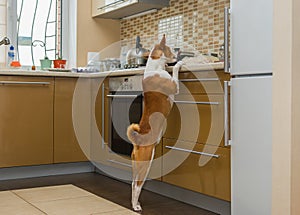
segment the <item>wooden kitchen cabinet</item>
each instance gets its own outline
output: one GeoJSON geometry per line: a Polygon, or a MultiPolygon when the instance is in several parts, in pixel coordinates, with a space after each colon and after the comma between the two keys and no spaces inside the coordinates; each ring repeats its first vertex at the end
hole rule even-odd
{"type": "Polygon", "coordinates": [[[91,113],[91,125],[92,123],[91,132],[91,147],[90,154],[91,160],[97,163],[106,164],[107,156],[107,152],[106,147],[108,140],[108,129],[106,124],[108,121],[108,114],[105,114],[107,110],[106,100],[106,96],[108,93],[108,77],[103,78],[95,78],[91,79],[91,96],[92,100],[91,113]]]}
{"type": "Polygon", "coordinates": [[[54,79],[50,77],[37,77],[15,76],[0,76],[0,120],[0,167],[8,167],[47,164],[51,164],[53,161],[53,103],[54,79]]]}
{"type": "Polygon", "coordinates": [[[224,91],[224,81],[228,81],[230,77],[221,70],[215,72],[211,71],[191,72],[183,72],[179,73],[180,85],[179,94],[175,96],[175,101],[172,109],[167,119],[167,128],[163,136],[172,139],[178,139],[188,141],[195,141],[202,144],[206,144],[218,146],[225,146],[224,141],[224,122],[225,118],[224,105],[227,104],[229,109],[229,99],[226,104],[224,101],[225,96],[224,91]]]}
{"type": "Polygon", "coordinates": [[[73,96],[76,85],[78,78],[61,78],[55,77],[55,85],[54,108],[54,163],[72,162],[87,161],[87,159],[80,146],[77,140],[74,129],[72,115],[72,108],[73,96]]]}
{"type": "Polygon", "coordinates": [[[224,106],[223,95],[203,95],[179,95],[175,97],[175,102],[171,111],[167,119],[167,128],[164,134],[164,137],[172,139],[178,139],[188,141],[192,141],[197,142],[203,144],[207,144],[219,146],[224,146],[223,136],[224,130],[224,106]]]}
{"type": "Polygon", "coordinates": [[[217,71],[211,71],[189,72],[183,72],[179,73],[180,89],[179,88],[180,94],[223,94],[224,90],[224,81],[228,80],[230,79],[230,75],[225,73],[222,69],[217,71]]]}
{"type": "Polygon", "coordinates": [[[168,174],[164,175],[162,181],[181,187],[198,192],[214,197],[228,201],[230,201],[230,149],[226,148],[206,145],[184,141],[163,138],[163,172],[168,174]],[[175,147],[175,149],[170,150],[170,147],[175,147]],[[207,155],[201,155],[204,151],[207,155]],[[212,157],[217,156],[219,157],[212,157]]]}
{"type": "MultiPolygon", "coordinates": [[[[230,147],[226,147],[224,143],[225,105],[230,106],[229,101],[229,93],[226,98],[224,91],[224,81],[228,81],[230,77],[221,70],[220,71],[182,72],[179,74],[180,84],[179,94],[175,96],[175,101],[172,109],[167,119],[167,127],[163,137],[163,166],[162,170],[164,175],[162,181],[211,196],[228,201],[230,201],[230,147]],[[227,98],[227,104],[223,101],[227,98]]],[[[227,126],[230,126],[228,122],[227,126]]]]}
{"type": "Polygon", "coordinates": [[[103,0],[92,0],[92,17],[97,17],[95,16],[99,15],[99,13],[98,8],[103,6],[103,0]]]}

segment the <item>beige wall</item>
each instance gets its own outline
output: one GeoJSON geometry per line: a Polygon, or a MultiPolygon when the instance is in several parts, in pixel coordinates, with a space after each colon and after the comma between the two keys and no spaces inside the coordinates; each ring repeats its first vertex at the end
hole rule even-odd
{"type": "Polygon", "coordinates": [[[299,14],[300,4],[298,0],[288,0],[284,1],[278,0],[274,0],[274,39],[273,43],[274,53],[273,73],[274,71],[273,85],[273,174],[272,215],[296,215],[300,214],[300,206],[299,202],[300,196],[300,140],[300,98],[299,94],[300,90],[300,39],[300,18],[299,14]]]}
{"type": "Polygon", "coordinates": [[[120,40],[120,25],[119,21],[114,20],[100,19],[96,18],[92,18],[92,12],[91,0],[77,0],[77,61],[77,66],[87,66],[87,52],[98,52],[107,46],[112,43],[120,40]]]}
{"type": "Polygon", "coordinates": [[[292,171],[291,178],[291,187],[292,191],[291,194],[291,202],[292,206],[291,209],[292,215],[300,215],[300,203],[299,205],[300,197],[300,59],[300,17],[299,13],[300,7],[300,0],[293,0],[293,32],[292,36],[293,40],[292,48],[292,149],[291,147],[292,154],[291,173],[292,171]]]}

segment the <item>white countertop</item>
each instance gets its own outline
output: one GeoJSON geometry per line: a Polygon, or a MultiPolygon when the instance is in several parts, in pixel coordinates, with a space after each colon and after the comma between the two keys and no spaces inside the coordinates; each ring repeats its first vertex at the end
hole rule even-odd
{"type": "MultiPolygon", "coordinates": [[[[135,75],[144,73],[144,67],[140,67],[142,68],[130,69],[125,69],[105,72],[91,73],[80,73],[72,72],[50,71],[37,70],[13,69],[0,69],[0,75],[10,75],[31,76],[38,76],[71,77],[78,77],[93,78],[111,76],[135,75]]],[[[219,70],[224,68],[224,66],[223,62],[220,62],[216,63],[192,65],[184,65],[181,70],[181,72],[190,71],[197,71],[201,72],[202,71],[219,70]]],[[[166,69],[169,71],[172,71],[172,67],[170,67],[166,69]]]]}

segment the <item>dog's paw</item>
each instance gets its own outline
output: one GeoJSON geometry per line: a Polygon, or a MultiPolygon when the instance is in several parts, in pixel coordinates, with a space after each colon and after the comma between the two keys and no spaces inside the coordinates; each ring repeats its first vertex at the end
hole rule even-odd
{"type": "Polygon", "coordinates": [[[132,206],[134,211],[139,212],[143,211],[142,210],[142,208],[139,202],[138,203],[132,206]]]}

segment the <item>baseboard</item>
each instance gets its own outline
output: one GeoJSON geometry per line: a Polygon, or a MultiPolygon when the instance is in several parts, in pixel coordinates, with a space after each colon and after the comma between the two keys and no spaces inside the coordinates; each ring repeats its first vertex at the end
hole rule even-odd
{"type": "Polygon", "coordinates": [[[75,163],[71,163],[51,164],[47,165],[29,166],[16,167],[4,168],[0,168],[0,180],[5,180],[18,179],[27,178],[38,177],[56,175],[73,174],[77,173],[94,172],[94,166],[89,162],[77,162],[75,163]]]}

